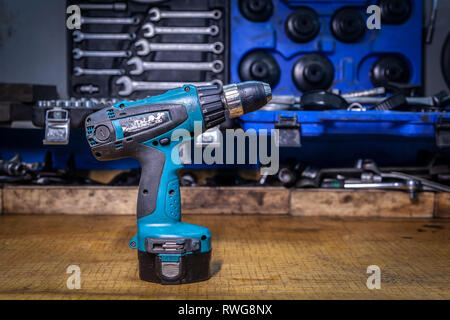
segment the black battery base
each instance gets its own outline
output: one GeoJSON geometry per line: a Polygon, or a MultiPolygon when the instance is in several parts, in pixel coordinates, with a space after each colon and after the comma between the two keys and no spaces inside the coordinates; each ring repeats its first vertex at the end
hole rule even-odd
{"type": "Polygon", "coordinates": [[[144,252],[138,250],[139,270],[140,279],[145,281],[166,284],[180,284],[197,282],[207,280],[210,278],[210,267],[211,251],[203,253],[189,254],[182,256],[178,262],[163,262],[157,254],[144,252]]]}

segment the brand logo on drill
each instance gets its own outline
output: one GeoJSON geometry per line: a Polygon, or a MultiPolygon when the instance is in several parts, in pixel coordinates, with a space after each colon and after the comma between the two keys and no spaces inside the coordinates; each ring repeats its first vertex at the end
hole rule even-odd
{"type": "Polygon", "coordinates": [[[167,112],[158,112],[129,118],[119,121],[122,128],[124,136],[134,134],[138,132],[158,125],[168,121],[168,116],[167,112]]]}

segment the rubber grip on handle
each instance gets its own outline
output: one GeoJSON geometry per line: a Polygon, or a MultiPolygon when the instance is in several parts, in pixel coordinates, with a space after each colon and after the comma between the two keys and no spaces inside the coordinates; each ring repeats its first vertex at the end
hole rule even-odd
{"type": "Polygon", "coordinates": [[[150,215],[156,210],[156,206],[159,186],[161,182],[165,161],[165,156],[163,152],[157,149],[139,144],[137,158],[142,167],[139,189],[137,207],[137,219],[150,215]]]}
{"type": "MultiPolygon", "coordinates": [[[[181,205],[179,180],[177,175],[177,171],[183,165],[177,165],[173,163],[169,153],[165,153],[157,147],[154,148],[149,146],[139,145],[137,160],[141,163],[142,169],[139,190],[137,208],[137,219],[151,215],[151,220],[146,219],[146,223],[161,223],[165,222],[170,223],[181,221],[181,205]]],[[[168,146],[163,147],[164,148],[170,148],[166,151],[173,149],[168,146]]]]}

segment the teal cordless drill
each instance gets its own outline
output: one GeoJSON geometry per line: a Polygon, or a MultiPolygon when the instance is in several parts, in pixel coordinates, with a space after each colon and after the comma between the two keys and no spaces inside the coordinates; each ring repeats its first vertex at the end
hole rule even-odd
{"type": "Polygon", "coordinates": [[[177,129],[184,129],[193,134],[195,121],[201,122],[203,131],[220,124],[226,120],[226,111],[231,119],[258,109],[267,103],[272,98],[270,86],[262,82],[250,81],[221,87],[185,85],[181,88],[170,90],[161,95],[137,101],[123,101],[89,115],[85,120],[86,136],[95,158],[99,160],[111,160],[123,158],[136,158],[142,167],[137,204],[137,233],[129,243],[130,247],[138,249],[139,273],[142,280],[167,284],[175,284],[195,282],[208,279],[211,253],[211,232],[205,227],[181,222],[181,212],[179,182],[176,172],[182,167],[179,159],[172,159],[174,153],[179,158],[178,152],[171,153],[173,148],[178,148],[180,141],[171,141],[172,132],[177,129]]]}

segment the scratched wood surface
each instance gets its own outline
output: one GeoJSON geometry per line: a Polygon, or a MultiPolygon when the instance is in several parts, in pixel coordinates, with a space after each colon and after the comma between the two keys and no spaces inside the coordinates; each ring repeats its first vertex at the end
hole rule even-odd
{"type": "Polygon", "coordinates": [[[205,282],[174,286],[164,286],[138,280],[137,259],[136,251],[129,249],[127,245],[136,228],[134,216],[126,216],[2,215],[0,219],[0,299],[189,299],[422,299],[450,299],[450,219],[404,219],[332,218],[277,216],[247,216],[191,215],[185,217],[185,221],[210,227],[213,235],[212,278],[205,282]],[[381,269],[381,290],[369,290],[366,286],[367,276],[366,271],[369,265],[378,265],[381,269]],[[65,272],[69,265],[78,265],[81,269],[81,290],[70,290],[65,286],[69,275],[65,272]]]}
{"type": "MultiPolygon", "coordinates": [[[[420,192],[414,202],[410,200],[408,193],[404,192],[379,190],[366,190],[362,191],[342,190],[330,191],[325,189],[295,190],[291,191],[291,214],[302,216],[338,216],[342,217],[349,216],[376,217],[403,217],[426,218],[433,217],[435,197],[435,194],[431,192],[420,192]]],[[[445,199],[450,203],[450,198],[445,199]]],[[[442,201],[443,205],[448,202],[442,201]]]]}
{"type": "Polygon", "coordinates": [[[440,193],[436,194],[436,206],[435,210],[438,217],[445,218],[450,218],[450,193],[440,193]]]}

